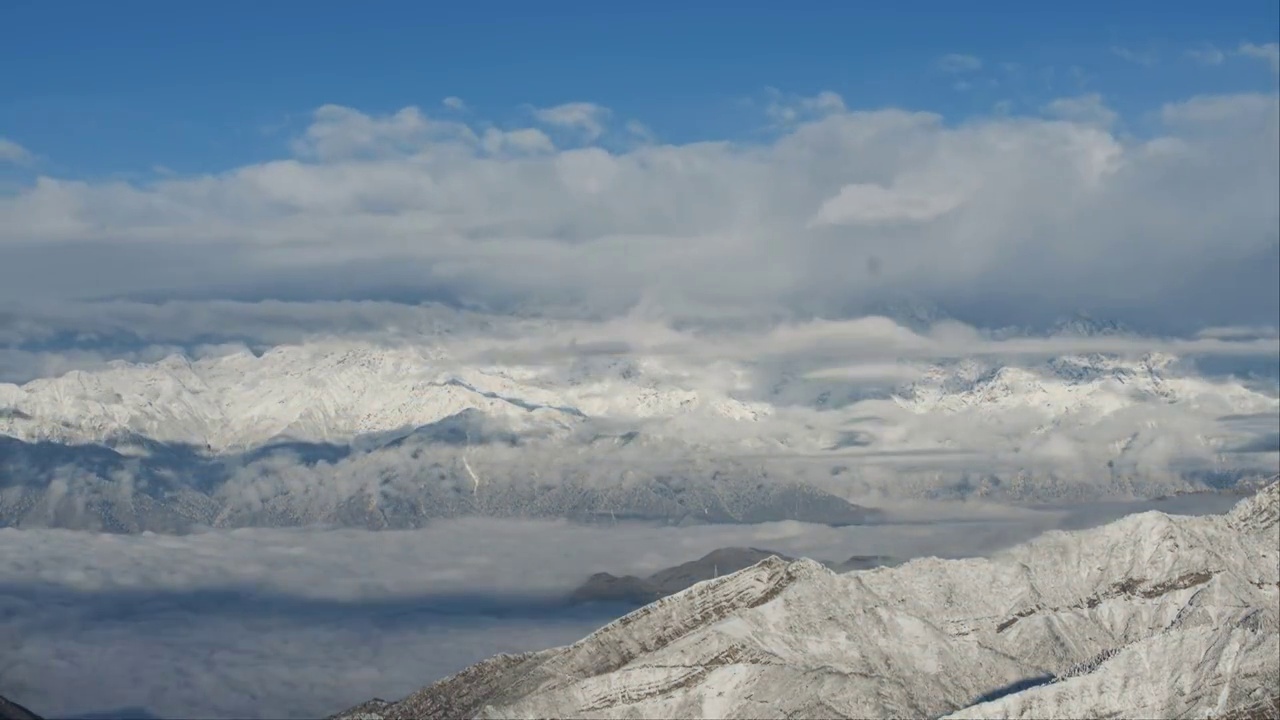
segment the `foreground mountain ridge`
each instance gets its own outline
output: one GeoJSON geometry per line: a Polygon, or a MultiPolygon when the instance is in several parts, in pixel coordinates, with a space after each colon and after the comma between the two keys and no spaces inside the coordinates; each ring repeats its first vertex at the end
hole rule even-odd
{"type": "Polygon", "coordinates": [[[810,559],[787,562],[774,557],[734,574],[703,582],[637,610],[568,647],[492,658],[396,702],[372,701],[334,717],[346,719],[541,717],[1010,717],[1216,717],[1250,706],[1262,707],[1280,692],[1280,488],[1275,482],[1222,516],[1183,517],[1148,511],[1087,531],[1056,531],[987,559],[955,560],[919,559],[900,566],[837,575],[810,559]]]}

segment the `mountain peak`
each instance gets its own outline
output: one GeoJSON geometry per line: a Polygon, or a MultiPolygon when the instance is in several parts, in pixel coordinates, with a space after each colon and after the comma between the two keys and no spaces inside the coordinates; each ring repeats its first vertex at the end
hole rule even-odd
{"type": "Polygon", "coordinates": [[[1280,480],[1276,480],[1261,489],[1253,496],[1240,501],[1230,513],[1231,521],[1241,527],[1256,531],[1276,528],[1280,523],[1280,480]]]}

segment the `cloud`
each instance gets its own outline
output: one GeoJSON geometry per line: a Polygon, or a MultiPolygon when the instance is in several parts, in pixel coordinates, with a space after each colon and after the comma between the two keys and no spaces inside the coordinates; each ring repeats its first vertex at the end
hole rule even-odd
{"type": "Polygon", "coordinates": [[[1236,51],[1238,55],[1264,61],[1268,63],[1273,73],[1280,74],[1280,43],[1257,44],[1245,42],[1240,44],[1236,51]]]}
{"type": "Polygon", "coordinates": [[[1214,66],[1222,64],[1226,56],[1223,51],[1212,45],[1206,43],[1206,45],[1188,50],[1186,52],[1187,57],[1198,63],[1203,65],[1214,66]]]}
{"type": "Polygon", "coordinates": [[[812,227],[831,225],[873,225],[891,223],[918,223],[933,220],[959,207],[964,199],[957,194],[943,192],[930,192],[911,189],[908,183],[895,183],[895,187],[886,187],[876,184],[862,183],[843,186],[837,195],[825,201],[808,225],[812,227]]]}
{"type": "Polygon", "coordinates": [[[116,716],[231,718],[320,718],[373,697],[398,697],[493,654],[541,649],[573,642],[624,610],[618,606],[569,611],[548,602],[596,572],[647,574],[726,546],[757,546],[795,555],[837,560],[857,555],[958,557],[986,554],[1059,526],[1088,526],[1142,507],[1102,507],[1084,515],[1064,509],[1038,511],[979,504],[924,504],[902,507],[903,524],[835,529],[791,523],[728,527],[674,528],[637,526],[595,527],[520,521],[450,521],[408,532],[236,530],[177,536],[147,535],[123,536],[43,530],[0,529],[0,658],[21,657],[19,664],[0,661],[0,690],[49,718],[116,710],[116,716]]]}
{"type": "Polygon", "coordinates": [[[1105,127],[1111,126],[1118,118],[1118,114],[1106,106],[1101,96],[1097,92],[1078,96],[1059,98],[1052,101],[1042,108],[1042,113],[1069,121],[1105,127]]]}
{"type": "Polygon", "coordinates": [[[21,145],[4,137],[0,137],[0,163],[8,163],[18,165],[25,165],[30,163],[33,159],[33,155],[25,148],[21,145]]]}
{"type": "MultiPolygon", "coordinates": [[[[315,111],[312,123],[293,145],[295,152],[301,157],[323,161],[358,160],[400,155],[427,142],[435,130],[443,130],[446,134],[465,139],[474,139],[474,134],[466,126],[455,123],[430,121],[417,107],[407,107],[387,117],[375,118],[346,107],[326,104],[315,111]]],[[[253,174],[273,172],[287,174],[292,171],[292,166],[281,164],[269,164],[245,169],[253,174]]]]}
{"type": "Polygon", "coordinates": [[[797,96],[785,94],[771,87],[768,92],[770,100],[765,109],[766,115],[778,126],[792,125],[801,121],[809,121],[832,113],[843,112],[846,108],[843,99],[839,94],[828,91],[821,92],[814,96],[797,96]]]}
{"type": "MultiPolygon", "coordinates": [[[[557,149],[542,131],[442,120],[412,107],[380,116],[335,106],[321,107],[293,147],[298,155],[205,175],[163,177],[141,183],[83,181],[43,176],[0,200],[0,299],[36,302],[118,295],[153,298],[431,300],[500,312],[618,315],[646,302],[670,316],[841,317],[894,297],[925,297],[982,326],[1043,321],[1078,309],[1154,326],[1276,325],[1277,257],[1277,102],[1274,94],[1199,96],[1165,106],[1152,136],[1121,135],[1097,123],[1102,105],[1083,105],[1094,113],[1059,119],[1005,114],[952,124],[937,115],[894,109],[850,110],[832,93],[777,104],[812,111],[761,142],[642,143],[621,151],[596,145],[557,149]]],[[[604,115],[594,104],[573,104],[544,112],[542,121],[568,124],[594,136],[604,115]]]]}
{"type": "Polygon", "coordinates": [[[970,55],[952,53],[939,58],[936,65],[940,71],[951,74],[961,74],[975,72],[983,67],[983,62],[977,57],[970,55]]]}
{"type": "Polygon", "coordinates": [[[448,96],[442,100],[442,105],[450,110],[461,111],[466,109],[466,103],[461,98],[454,96],[448,96]]]}
{"type": "Polygon", "coordinates": [[[589,142],[596,139],[604,133],[604,123],[611,113],[608,109],[590,102],[571,102],[552,107],[534,109],[534,116],[538,121],[554,127],[578,130],[584,133],[589,142]]]}
{"type": "Polygon", "coordinates": [[[542,130],[534,128],[527,128],[509,131],[502,131],[494,128],[490,128],[485,131],[481,141],[484,148],[490,155],[496,155],[504,152],[527,153],[548,153],[556,150],[552,141],[542,130]]]}

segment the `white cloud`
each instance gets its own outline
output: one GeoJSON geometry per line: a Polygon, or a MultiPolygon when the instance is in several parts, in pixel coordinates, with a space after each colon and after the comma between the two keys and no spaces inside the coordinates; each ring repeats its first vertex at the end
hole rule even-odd
{"type": "MultiPolygon", "coordinates": [[[[164,177],[144,184],[41,178],[0,201],[0,297],[38,300],[123,293],[312,299],[417,297],[483,305],[499,311],[621,313],[644,301],[678,315],[843,315],[889,296],[924,296],[996,324],[1083,310],[1192,325],[1273,324],[1277,223],[1273,200],[1280,191],[1275,95],[1205,96],[1167,105],[1154,138],[1120,135],[1097,123],[1105,108],[1078,99],[1065,120],[999,114],[951,126],[936,115],[898,110],[848,111],[833,93],[786,105],[813,111],[763,143],[642,144],[625,150],[591,146],[557,150],[538,129],[504,130],[437,119],[411,107],[383,117],[326,105],[295,144],[299,156],[240,167],[214,175],[164,177]]],[[[543,117],[596,134],[603,111],[580,103],[545,112],[543,117]]]]}
{"type": "Polygon", "coordinates": [[[656,141],[656,135],[650,128],[640,121],[634,120],[629,120],[625,126],[625,130],[635,139],[642,143],[652,143],[656,141]]]}
{"type": "Polygon", "coordinates": [[[590,102],[571,102],[552,107],[535,109],[534,116],[538,121],[551,126],[578,130],[584,133],[589,141],[597,139],[603,134],[605,122],[610,114],[608,109],[590,102]]]}
{"type": "Polygon", "coordinates": [[[825,201],[809,224],[810,227],[828,225],[869,225],[904,222],[927,222],[958,208],[964,200],[956,191],[949,193],[941,189],[937,192],[917,191],[901,187],[886,187],[876,184],[862,183],[843,186],[837,195],[825,201]]]}
{"type": "Polygon", "coordinates": [[[1055,99],[1043,107],[1042,111],[1048,115],[1070,121],[1107,127],[1111,126],[1118,118],[1118,114],[1106,106],[1099,94],[1092,93],[1073,97],[1067,97],[1055,99]]]}
{"type": "Polygon", "coordinates": [[[509,131],[503,131],[493,128],[489,128],[485,132],[481,140],[484,149],[491,154],[497,154],[507,151],[518,153],[547,153],[555,150],[554,144],[544,132],[535,128],[527,128],[509,131]]]}
{"type": "Polygon", "coordinates": [[[442,105],[450,110],[459,111],[467,109],[466,103],[461,98],[454,96],[448,96],[442,100],[442,105]]]}
{"type": "Polygon", "coordinates": [[[1276,43],[1257,44],[1245,42],[1238,47],[1237,51],[1239,55],[1264,61],[1268,63],[1273,73],[1280,74],[1280,44],[1276,43]]]}
{"type": "Polygon", "coordinates": [[[809,121],[833,113],[841,112],[846,109],[843,99],[839,94],[828,91],[821,92],[814,96],[790,96],[770,87],[768,93],[770,100],[765,109],[766,115],[778,126],[792,125],[801,121],[809,121]]]}
{"type": "Polygon", "coordinates": [[[981,59],[971,55],[954,53],[941,57],[937,62],[937,68],[943,72],[954,74],[958,74],[974,72],[982,68],[983,64],[981,59]]]}
{"type": "Polygon", "coordinates": [[[0,163],[9,163],[19,165],[26,165],[32,161],[33,155],[24,147],[16,142],[0,136],[0,163]]]}
{"type": "Polygon", "coordinates": [[[449,140],[474,141],[476,136],[467,126],[457,123],[432,121],[416,107],[407,107],[389,116],[376,118],[346,107],[326,104],[315,111],[312,123],[294,145],[294,150],[299,156],[324,162],[355,161],[404,155],[423,150],[436,135],[449,140]]]}
{"type": "Polygon", "coordinates": [[[1187,50],[1186,54],[1189,58],[1198,63],[1204,65],[1214,66],[1222,64],[1226,57],[1223,51],[1212,45],[1207,44],[1200,47],[1187,50]]]}

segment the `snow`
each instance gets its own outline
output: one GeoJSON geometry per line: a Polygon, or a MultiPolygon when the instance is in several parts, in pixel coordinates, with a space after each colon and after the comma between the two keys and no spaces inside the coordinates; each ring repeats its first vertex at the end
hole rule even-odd
{"type": "Polygon", "coordinates": [[[530,374],[451,363],[437,348],[413,346],[382,347],[338,342],[277,347],[258,357],[247,352],[194,361],[175,355],[153,364],[118,363],[97,372],[74,371],[57,378],[41,378],[22,385],[0,384],[0,407],[19,411],[0,416],[0,433],[27,440],[94,443],[133,433],[158,441],[188,443],[218,451],[243,449],[281,438],[315,441],[346,441],[367,434],[426,425],[471,408],[522,426],[573,426],[583,415],[640,419],[694,413],[746,422],[768,413],[769,408],[678,386],[661,388],[607,378],[549,387],[530,374]]]}
{"type": "Polygon", "coordinates": [[[836,575],[813,561],[769,560],[655,602],[566,647],[484,663],[376,711],[385,720],[413,717],[1010,717],[1212,717],[1277,693],[1280,678],[1280,485],[1272,484],[1225,515],[1188,517],[1145,512],[1090,531],[1054,532],[985,560],[920,559],[898,567],[836,575]]]}
{"type": "Polygon", "coordinates": [[[276,347],[260,356],[245,352],[193,361],[178,355],[150,364],[115,363],[94,372],[77,371],[20,385],[0,384],[0,433],[24,440],[75,443],[119,443],[131,435],[229,453],[284,439],[344,443],[361,436],[423,426],[472,408],[517,430],[538,430],[563,439],[589,419],[709,448],[805,453],[828,452],[854,429],[879,452],[966,448],[1014,454],[1025,464],[1037,458],[1056,461],[1080,451],[1081,446],[1114,447],[1113,456],[1144,452],[1167,455],[1188,443],[1204,447],[1206,458],[1229,444],[1231,434],[1215,423],[1220,416],[1280,413],[1280,400],[1230,379],[1211,379],[1174,371],[1172,358],[1154,355],[1130,360],[1100,356],[1065,356],[1024,367],[972,360],[907,367],[918,380],[873,391],[837,381],[805,379],[789,374],[755,391],[746,379],[761,370],[739,362],[691,368],[642,358],[633,362],[579,363],[568,369],[518,365],[483,365],[451,359],[449,348],[432,344],[384,346],[334,340],[276,347]],[[1151,436],[1177,438],[1169,448],[1151,436]]]}

